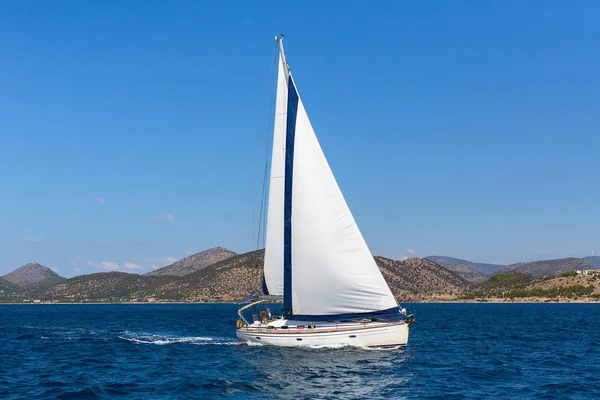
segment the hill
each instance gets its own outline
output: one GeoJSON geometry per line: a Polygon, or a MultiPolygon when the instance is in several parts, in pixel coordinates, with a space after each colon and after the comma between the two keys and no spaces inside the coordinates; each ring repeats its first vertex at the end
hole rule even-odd
{"type": "Polygon", "coordinates": [[[549,275],[542,278],[520,273],[501,273],[495,274],[488,280],[483,282],[471,291],[457,297],[462,300],[490,301],[494,302],[517,301],[539,302],[578,301],[591,302],[600,300],[600,274],[577,275],[579,274],[569,272],[557,277],[549,275]]]}
{"type": "Polygon", "coordinates": [[[493,275],[487,280],[480,283],[475,290],[477,292],[484,293],[488,296],[496,296],[510,290],[520,289],[525,287],[538,279],[531,275],[516,272],[514,273],[497,273],[493,275]]]}
{"type": "Polygon", "coordinates": [[[90,300],[111,299],[122,299],[127,300],[133,297],[146,297],[153,296],[159,287],[168,287],[171,285],[178,285],[181,278],[174,276],[151,276],[112,271],[82,275],[66,280],[49,287],[42,288],[34,292],[34,295],[43,299],[49,298],[56,299],[68,299],[73,300],[86,299],[90,300]]]}
{"type": "MultiPolygon", "coordinates": [[[[186,276],[179,286],[167,290],[158,297],[185,299],[196,301],[233,301],[243,299],[253,292],[261,292],[262,267],[264,260],[264,250],[258,250],[229,258],[186,276]]],[[[393,293],[398,296],[405,292],[427,293],[440,292],[446,293],[463,291],[471,286],[468,282],[451,272],[428,260],[415,258],[402,261],[391,260],[381,257],[374,258],[393,293]]]]}
{"type": "Polygon", "coordinates": [[[60,276],[50,269],[35,262],[32,262],[21,267],[1,277],[3,279],[9,282],[16,284],[25,288],[31,288],[44,285],[51,285],[65,280],[66,278],[60,276]]]}
{"type": "MultiPolygon", "coordinates": [[[[173,275],[141,275],[118,272],[97,273],[75,277],[49,287],[44,287],[30,294],[42,299],[61,299],[70,301],[85,300],[113,300],[127,301],[132,298],[141,300],[151,297],[166,301],[197,301],[201,302],[226,301],[238,301],[247,297],[253,292],[261,292],[264,249],[233,256],[181,277],[173,275]]],[[[467,281],[450,271],[428,260],[415,258],[402,261],[397,261],[379,257],[374,257],[392,291],[397,297],[409,292],[413,294],[422,293],[445,293],[462,292],[471,286],[467,281]]]]}
{"type": "Polygon", "coordinates": [[[227,249],[220,247],[215,247],[189,256],[169,265],[146,274],[155,276],[162,275],[184,276],[200,270],[208,266],[229,258],[237,254],[236,253],[227,249]]]}
{"type": "Polygon", "coordinates": [[[497,264],[481,263],[473,262],[461,259],[451,257],[443,256],[429,256],[425,258],[436,263],[444,267],[448,265],[462,265],[486,275],[489,275],[499,270],[505,266],[503,265],[497,264]]]}
{"type": "Polygon", "coordinates": [[[140,275],[121,272],[115,272],[97,273],[78,276],[47,288],[38,291],[34,294],[42,299],[89,300],[114,300],[127,301],[132,298],[143,300],[150,297],[166,301],[236,301],[247,297],[250,292],[260,291],[261,284],[264,249],[234,256],[184,276],[168,275],[140,275]]]}
{"type": "Polygon", "coordinates": [[[471,287],[470,283],[456,274],[427,259],[413,258],[401,261],[388,259],[383,257],[376,256],[375,259],[385,279],[392,291],[397,297],[405,292],[420,293],[445,293],[460,292],[468,289],[471,287]]]}
{"type": "Polygon", "coordinates": [[[477,284],[486,280],[489,276],[462,264],[447,264],[442,267],[453,272],[469,282],[473,284],[477,284]]]}
{"type": "Polygon", "coordinates": [[[592,265],[583,259],[579,258],[563,258],[565,259],[545,260],[529,262],[524,262],[512,264],[505,267],[500,270],[501,273],[521,273],[540,277],[553,275],[552,276],[560,275],[566,272],[579,270],[594,269],[592,265]]]}
{"type": "Polygon", "coordinates": [[[23,288],[18,285],[0,278],[0,294],[8,294],[16,292],[23,290],[23,288]]]}
{"type": "Polygon", "coordinates": [[[157,297],[163,299],[178,299],[192,301],[237,301],[248,297],[250,293],[255,292],[260,293],[262,285],[262,271],[264,259],[264,249],[259,250],[234,256],[209,266],[182,278],[178,285],[162,288],[162,293],[157,297]]]}
{"type": "Polygon", "coordinates": [[[600,275],[577,275],[566,274],[566,275],[557,277],[542,279],[538,280],[521,291],[513,291],[508,293],[509,296],[518,297],[524,297],[533,296],[537,297],[542,296],[558,299],[562,297],[573,298],[587,298],[600,299],[600,275]]]}
{"type": "Polygon", "coordinates": [[[590,256],[586,257],[583,257],[583,259],[597,269],[600,269],[600,256],[590,256]]]}

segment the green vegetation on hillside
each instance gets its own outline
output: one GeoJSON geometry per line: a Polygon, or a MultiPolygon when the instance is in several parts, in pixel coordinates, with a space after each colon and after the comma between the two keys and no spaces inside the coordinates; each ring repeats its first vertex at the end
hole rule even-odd
{"type": "MultiPolygon", "coordinates": [[[[543,297],[552,298],[563,297],[574,298],[592,295],[595,289],[594,285],[587,286],[581,285],[564,286],[562,285],[548,288],[532,287],[537,283],[550,281],[558,278],[552,276],[547,276],[543,278],[537,278],[533,276],[521,273],[500,273],[494,275],[477,286],[474,291],[465,294],[459,297],[460,299],[467,300],[491,298],[504,298],[509,299],[531,297],[543,297]]],[[[577,277],[576,273],[566,272],[559,277],[557,282],[561,282],[566,278],[577,277]]]]}
{"type": "Polygon", "coordinates": [[[572,277],[577,276],[577,272],[573,271],[569,271],[565,272],[560,276],[565,277],[572,277]]]}
{"type": "Polygon", "coordinates": [[[488,292],[523,287],[529,284],[535,280],[533,276],[521,273],[499,273],[491,276],[488,280],[483,282],[477,286],[478,291],[479,290],[488,292]]]}
{"type": "Polygon", "coordinates": [[[470,300],[477,298],[494,297],[504,297],[506,292],[523,288],[536,280],[536,278],[530,275],[519,273],[498,273],[493,275],[487,280],[482,282],[471,292],[458,297],[461,299],[470,300]]]}
{"type": "Polygon", "coordinates": [[[510,298],[537,297],[577,297],[590,295],[594,290],[594,286],[588,286],[577,285],[573,286],[569,286],[565,287],[561,286],[547,289],[536,288],[526,289],[518,289],[512,290],[504,294],[504,297],[510,298]]]}
{"type": "Polygon", "coordinates": [[[23,289],[22,287],[16,284],[6,280],[0,278],[0,295],[2,294],[6,294],[10,293],[17,292],[23,289]]]}

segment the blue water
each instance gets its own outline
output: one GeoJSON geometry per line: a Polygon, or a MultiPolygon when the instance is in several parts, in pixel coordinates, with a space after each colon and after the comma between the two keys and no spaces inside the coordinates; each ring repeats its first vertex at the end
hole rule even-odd
{"type": "Polygon", "coordinates": [[[280,398],[365,399],[377,398],[422,399],[443,397],[447,399],[522,398],[564,399],[600,398],[600,304],[410,304],[404,306],[416,314],[408,349],[391,351],[350,348],[322,349],[289,349],[239,343],[235,337],[236,305],[0,305],[0,399],[34,398],[39,399],[174,399],[230,397],[244,399],[280,398]]]}

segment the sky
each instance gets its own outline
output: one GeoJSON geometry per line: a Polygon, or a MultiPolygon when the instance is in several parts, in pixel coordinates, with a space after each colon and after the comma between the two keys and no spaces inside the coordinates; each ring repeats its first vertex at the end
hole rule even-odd
{"type": "Polygon", "coordinates": [[[443,255],[484,262],[504,263],[600,253],[600,28],[597,20],[599,1],[448,1],[414,2],[384,1],[368,4],[362,1],[244,2],[149,1],[103,2],[14,0],[0,4],[0,275],[34,260],[67,276],[112,270],[142,273],[216,245],[241,253],[255,249],[261,185],[274,108],[276,34],[285,33],[286,54],[311,121],[345,197],[373,254],[395,258],[443,255]]]}

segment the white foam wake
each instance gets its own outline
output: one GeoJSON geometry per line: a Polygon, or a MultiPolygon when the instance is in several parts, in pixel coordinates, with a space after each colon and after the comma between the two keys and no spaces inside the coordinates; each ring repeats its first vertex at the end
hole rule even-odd
{"type": "Polygon", "coordinates": [[[197,345],[205,345],[209,344],[220,345],[227,345],[240,344],[240,342],[232,340],[228,338],[220,338],[196,336],[183,336],[165,335],[142,333],[137,333],[125,331],[122,335],[118,336],[119,339],[138,344],[159,345],[181,344],[182,343],[197,345]]]}
{"type": "Polygon", "coordinates": [[[349,344],[325,344],[323,345],[312,345],[306,346],[307,348],[314,349],[337,349],[347,347],[356,347],[349,344]]]}

